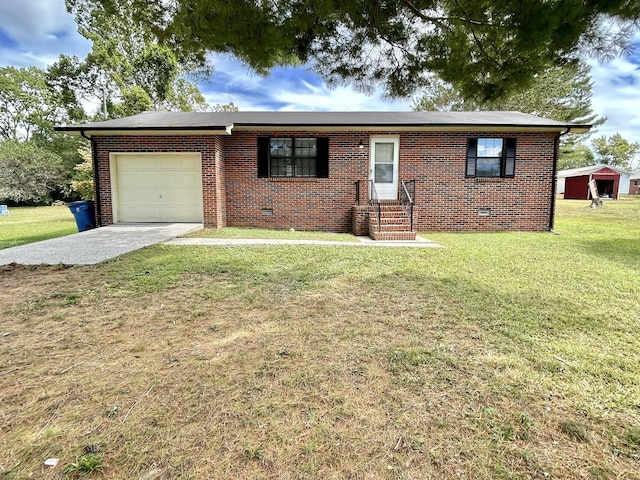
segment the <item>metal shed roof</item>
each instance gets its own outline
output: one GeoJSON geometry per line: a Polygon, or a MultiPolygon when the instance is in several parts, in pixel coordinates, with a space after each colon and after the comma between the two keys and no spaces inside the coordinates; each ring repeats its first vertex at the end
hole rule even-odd
{"type": "Polygon", "coordinates": [[[561,170],[557,172],[557,177],[562,178],[580,176],[584,176],[589,175],[605,168],[610,169],[620,174],[625,174],[629,175],[630,173],[618,167],[607,165],[598,164],[598,165],[589,166],[585,167],[580,167],[572,169],[561,170]]]}

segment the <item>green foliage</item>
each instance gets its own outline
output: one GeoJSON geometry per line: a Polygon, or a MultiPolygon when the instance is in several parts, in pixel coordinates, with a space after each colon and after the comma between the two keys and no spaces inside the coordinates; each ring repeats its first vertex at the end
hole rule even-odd
{"type": "Polygon", "coordinates": [[[523,0],[516,3],[504,0],[422,0],[386,2],[299,0],[268,2],[213,0],[177,0],[169,4],[144,0],[67,0],[67,6],[75,15],[82,33],[95,41],[98,32],[104,37],[115,32],[115,37],[134,36],[157,39],[175,52],[181,64],[204,66],[207,52],[214,51],[232,53],[262,74],[277,65],[307,63],[330,82],[353,81],[365,91],[380,83],[391,96],[405,96],[430,83],[433,74],[454,85],[464,97],[483,101],[499,99],[509,92],[526,86],[535,74],[543,72],[549,64],[569,58],[585,45],[594,53],[602,56],[616,54],[629,48],[634,26],[630,21],[640,16],[640,5],[626,0],[613,0],[606,2],[523,0]],[[615,32],[608,32],[606,18],[621,22],[615,32]]]}
{"type": "Polygon", "coordinates": [[[507,95],[492,101],[477,101],[473,99],[466,99],[451,85],[434,79],[434,88],[426,91],[425,95],[414,102],[414,110],[474,111],[481,110],[519,111],[560,121],[589,124],[593,123],[600,124],[605,121],[593,112],[591,103],[593,82],[590,77],[590,67],[584,63],[576,61],[552,66],[534,77],[528,88],[514,91],[507,95]]]}
{"type": "Polygon", "coordinates": [[[112,111],[116,117],[120,117],[134,115],[147,111],[152,110],[153,106],[152,101],[147,91],[142,87],[135,85],[130,87],[123,87],[121,91],[122,102],[114,105],[112,111]]]}
{"type": "MultiPolygon", "coordinates": [[[[414,101],[413,109],[427,111],[475,111],[479,110],[518,111],[560,121],[597,126],[607,121],[593,112],[591,104],[593,83],[590,77],[590,68],[582,62],[571,62],[553,66],[536,76],[528,88],[513,92],[493,101],[479,102],[472,99],[465,99],[462,94],[451,85],[437,79],[433,80],[432,84],[421,97],[414,101]]],[[[594,164],[594,154],[582,143],[588,136],[583,134],[576,135],[569,134],[562,137],[559,154],[559,169],[575,168],[594,164]]]]}
{"type": "Polygon", "coordinates": [[[64,113],[58,100],[49,89],[46,80],[45,72],[34,67],[25,68],[3,67],[0,71],[0,140],[29,140],[36,135],[48,139],[53,132],[53,125],[64,118],[64,113]]]}
{"type": "Polygon", "coordinates": [[[81,475],[86,475],[95,472],[104,470],[103,458],[101,454],[89,453],[78,457],[71,463],[64,468],[64,473],[72,477],[75,477],[81,475]]]}
{"type": "Polygon", "coordinates": [[[239,111],[239,108],[232,102],[228,103],[230,104],[218,104],[209,106],[209,110],[213,112],[235,112],[239,111]]]}
{"type": "Polygon", "coordinates": [[[582,143],[574,141],[570,141],[561,145],[559,151],[558,169],[560,170],[576,168],[588,166],[596,164],[595,157],[592,151],[582,143]]]}
{"type": "Polygon", "coordinates": [[[65,174],[62,160],[58,155],[32,142],[5,141],[0,143],[0,199],[9,200],[20,203],[44,203],[50,200],[49,194],[65,179],[65,174]]]}
{"type": "Polygon", "coordinates": [[[628,444],[632,447],[636,448],[640,447],[640,427],[629,427],[626,433],[626,440],[628,444]]]}
{"type": "Polygon", "coordinates": [[[552,66],[535,76],[528,88],[514,91],[500,98],[490,101],[477,101],[473,99],[467,99],[452,85],[437,79],[433,80],[432,87],[426,90],[423,96],[416,100],[413,105],[413,110],[436,111],[518,111],[560,121],[584,124],[601,125],[605,120],[593,112],[591,103],[593,82],[590,77],[590,68],[585,63],[576,61],[552,66]]]}
{"type": "Polygon", "coordinates": [[[92,200],[94,197],[94,190],[93,171],[91,150],[86,146],[79,151],[83,161],[74,167],[75,174],[71,182],[70,189],[80,194],[80,197],[84,200],[92,200]]]}
{"type": "Polygon", "coordinates": [[[565,434],[571,438],[576,441],[585,443],[589,441],[589,429],[587,425],[581,422],[577,422],[569,420],[565,420],[560,425],[560,430],[565,434]]]}
{"type": "Polygon", "coordinates": [[[602,164],[618,167],[628,171],[633,171],[635,162],[640,149],[640,144],[634,142],[630,142],[622,137],[618,132],[610,137],[602,136],[593,140],[592,144],[596,153],[598,162],[602,164]]]}
{"type": "MultiPolygon", "coordinates": [[[[20,185],[22,176],[15,179],[15,185],[23,194],[13,194],[9,197],[15,201],[39,202],[46,199],[49,195],[42,192],[55,190],[55,194],[65,197],[68,192],[68,181],[72,175],[74,166],[80,161],[77,151],[78,147],[84,140],[57,133],[53,129],[55,125],[84,118],[84,112],[68,85],[51,83],[49,74],[35,67],[25,68],[4,67],[0,69],[0,140],[21,141],[30,143],[32,149],[39,150],[38,159],[31,159],[31,164],[19,170],[25,174],[33,170],[45,158],[42,152],[49,151],[48,159],[61,159],[64,175],[57,176],[57,160],[54,176],[52,169],[48,168],[40,176],[40,180],[33,179],[23,189],[20,185]],[[42,182],[42,176],[49,178],[58,178],[57,184],[51,185],[49,181],[42,182]],[[27,195],[28,199],[24,198],[27,190],[37,193],[27,195]]],[[[5,185],[4,195],[12,187],[5,185]]],[[[8,154],[8,150],[3,150],[5,158],[8,154]]],[[[16,164],[10,168],[17,168],[16,164]]]]}
{"type": "Polygon", "coordinates": [[[80,33],[93,42],[92,52],[83,60],[73,57],[62,56],[49,70],[51,81],[57,85],[72,85],[77,98],[90,98],[99,102],[101,111],[106,104],[108,117],[112,118],[136,114],[148,110],[158,110],[203,111],[208,107],[194,80],[200,72],[209,72],[205,67],[206,62],[197,60],[192,56],[184,55],[171,43],[158,43],[151,20],[165,11],[153,3],[136,5],[132,0],[118,2],[85,0],[67,0],[67,8],[75,13],[80,33]]]}

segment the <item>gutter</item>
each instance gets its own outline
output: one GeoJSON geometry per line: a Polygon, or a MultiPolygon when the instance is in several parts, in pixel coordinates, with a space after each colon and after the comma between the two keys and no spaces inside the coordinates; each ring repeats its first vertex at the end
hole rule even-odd
{"type": "Polygon", "coordinates": [[[555,215],[556,199],[557,177],[557,171],[559,151],[559,143],[560,137],[567,134],[571,132],[571,127],[567,127],[565,131],[555,136],[554,141],[553,165],[552,170],[552,179],[551,202],[550,208],[549,227],[549,232],[554,233],[554,225],[555,215]]]}
{"type": "Polygon", "coordinates": [[[94,186],[96,209],[96,226],[101,228],[102,224],[102,219],[100,189],[99,173],[98,166],[98,158],[97,145],[95,139],[86,135],[84,130],[80,130],[80,135],[84,138],[90,141],[92,146],[92,160],[93,168],[94,186]]]}

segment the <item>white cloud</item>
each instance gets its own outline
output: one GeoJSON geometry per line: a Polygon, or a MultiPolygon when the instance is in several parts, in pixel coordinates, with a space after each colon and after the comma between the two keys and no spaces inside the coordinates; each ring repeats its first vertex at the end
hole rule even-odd
{"type": "Polygon", "coordinates": [[[607,117],[607,121],[603,126],[598,128],[597,135],[611,135],[618,132],[629,141],[640,142],[640,65],[633,63],[632,58],[617,58],[609,62],[592,64],[592,77],[594,82],[592,103],[594,111],[599,115],[607,117]]]}
{"type": "Polygon", "coordinates": [[[14,40],[19,43],[29,43],[42,41],[52,32],[63,30],[67,22],[64,2],[59,0],[6,0],[0,4],[0,27],[14,40]]]}
{"type": "Polygon", "coordinates": [[[61,53],[83,56],[90,50],[90,43],[78,34],[76,25],[72,15],[66,12],[64,0],[0,0],[0,28],[6,41],[0,43],[0,65],[31,66],[43,67],[55,61],[61,53]]]}
{"type": "Polygon", "coordinates": [[[201,84],[201,89],[208,102],[223,104],[232,102],[243,111],[277,110],[282,111],[370,111],[410,110],[410,100],[387,100],[379,92],[369,95],[356,91],[348,85],[329,87],[317,75],[299,68],[287,68],[275,69],[269,76],[260,76],[237,60],[227,55],[211,55],[210,60],[216,69],[210,80],[201,84]]]}

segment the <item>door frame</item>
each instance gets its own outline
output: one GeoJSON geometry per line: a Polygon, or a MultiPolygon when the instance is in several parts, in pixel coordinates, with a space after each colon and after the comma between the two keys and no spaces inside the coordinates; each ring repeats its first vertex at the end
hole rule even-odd
{"type": "MultiPolygon", "coordinates": [[[[370,180],[374,182],[375,162],[375,147],[376,143],[394,143],[393,174],[393,181],[391,187],[379,189],[377,184],[376,189],[380,200],[398,200],[399,174],[399,161],[400,139],[400,135],[377,135],[370,137],[370,180]]],[[[371,197],[371,191],[368,196],[371,197]]]]}

